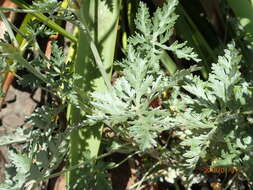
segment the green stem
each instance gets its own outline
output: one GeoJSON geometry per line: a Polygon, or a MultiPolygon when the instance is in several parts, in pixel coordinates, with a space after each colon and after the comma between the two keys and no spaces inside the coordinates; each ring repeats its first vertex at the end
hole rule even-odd
{"type": "MultiPolygon", "coordinates": [[[[103,0],[81,0],[80,3],[81,7],[78,15],[80,20],[85,28],[82,28],[79,32],[77,55],[74,67],[74,71],[83,77],[74,83],[76,88],[82,89],[83,93],[81,96],[87,97],[88,94],[93,91],[103,91],[108,88],[112,89],[110,81],[116,41],[118,20],[119,18],[119,10],[120,0],[113,0],[113,9],[111,10],[107,6],[103,0]]],[[[99,124],[92,127],[84,127],[81,129],[72,133],[70,140],[70,158],[69,162],[70,168],[81,162],[90,158],[97,158],[99,152],[103,127],[103,125],[99,124]]],[[[74,183],[78,189],[91,189],[81,182],[77,184],[76,183],[81,174],[88,173],[88,176],[90,171],[84,170],[84,168],[79,168],[68,172],[67,181],[70,190],[74,183]]],[[[90,114],[84,111],[70,105],[69,107],[67,116],[70,123],[79,123],[86,114],[90,114]]]]}
{"type": "Polygon", "coordinates": [[[163,51],[161,58],[161,61],[166,68],[169,72],[170,74],[174,74],[177,70],[178,69],[176,64],[175,63],[171,58],[166,51],[163,51]]]}
{"type": "MultiPolygon", "coordinates": [[[[54,22],[44,15],[40,13],[29,13],[31,14],[37,18],[39,20],[52,29],[56,31],[60,34],[69,39],[73,42],[76,43],[78,41],[75,36],[74,36],[68,32],[60,26],[54,22]]],[[[25,9],[29,9],[32,7],[29,4],[22,0],[11,0],[15,3],[20,7],[25,9]]]]}
{"type": "Polygon", "coordinates": [[[23,65],[25,68],[33,74],[44,82],[46,83],[48,82],[46,78],[39,72],[26,61],[22,56],[18,49],[9,44],[2,42],[0,42],[0,52],[2,52],[2,55],[8,57],[8,58],[16,61],[23,65]]]}
{"type": "Polygon", "coordinates": [[[11,26],[8,20],[4,14],[3,14],[1,10],[0,11],[0,16],[2,19],[4,23],[10,38],[16,48],[20,47],[19,46],[19,45],[11,28],[11,26]]]}

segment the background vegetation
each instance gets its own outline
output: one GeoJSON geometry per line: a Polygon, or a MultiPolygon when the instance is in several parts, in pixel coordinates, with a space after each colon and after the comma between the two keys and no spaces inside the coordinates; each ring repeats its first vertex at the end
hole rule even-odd
{"type": "Polygon", "coordinates": [[[10,85],[16,84],[22,89],[27,89],[31,92],[41,89],[41,97],[33,113],[28,116],[22,126],[16,126],[0,137],[0,145],[9,147],[5,172],[5,181],[0,185],[0,189],[57,189],[55,181],[61,179],[66,189],[162,189],[251,189],[253,180],[252,141],[253,134],[252,127],[252,84],[253,2],[249,0],[236,1],[232,0],[180,0],[77,0],[73,1],[41,0],[12,0],[12,6],[1,6],[0,11],[2,38],[0,42],[0,79],[2,86],[0,104],[3,109],[10,85]],[[9,11],[15,13],[15,19],[10,19],[9,11]]]}

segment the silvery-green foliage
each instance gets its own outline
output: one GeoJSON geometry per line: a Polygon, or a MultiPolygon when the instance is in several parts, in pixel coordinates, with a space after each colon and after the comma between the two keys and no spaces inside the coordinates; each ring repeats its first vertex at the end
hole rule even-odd
{"type": "Polygon", "coordinates": [[[92,105],[95,107],[94,114],[89,117],[91,123],[102,121],[126,138],[131,139],[142,150],[146,150],[157,146],[157,138],[160,133],[165,130],[171,129],[173,126],[170,119],[170,112],[159,106],[153,109],[150,105],[151,102],[160,96],[162,92],[173,87],[187,75],[197,68],[194,67],[187,70],[183,70],[169,77],[164,74],[159,67],[159,61],[162,50],[170,48],[176,55],[180,54],[180,58],[191,58],[197,60],[196,56],[191,49],[185,47],[185,43],[180,45],[176,42],[169,47],[163,44],[168,41],[172,34],[175,21],[177,17],[174,13],[175,7],[178,2],[175,0],[168,0],[164,7],[157,10],[151,19],[147,7],[144,3],[140,3],[140,7],[136,19],[136,27],[140,31],[130,38],[126,54],[126,58],[118,64],[124,68],[122,72],[123,76],[117,79],[113,89],[109,89],[105,92],[96,92],[92,93],[93,100],[92,105]],[[187,56],[182,55],[187,53],[187,56]]]}
{"type": "MultiPolygon", "coordinates": [[[[229,44],[224,56],[220,56],[217,63],[212,65],[212,70],[207,81],[191,74],[198,67],[193,67],[189,69],[178,71],[173,75],[167,76],[159,67],[160,54],[165,50],[170,51],[175,54],[178,58],[191,59],[198,62],[197,56],[190,48],[186,46],[186,42],[180,43],[176,41],[171,44],[167,43],[173,33],[173,29],[177,16],[174,12],[178,0],[167,0],[162,8],[158,8],[152,18],[146,5],[141,2],[135,23],[138,30],[135,35],[129,38],[125,59],[118,63],[123,69],[120,77],[116,79],[113,87],[103,92],[99,91],[91,93],[92,114],[87,116],[87,122],[91,124],[102,122],[115,132],[115,138],[109,138],[114,142],[115,150],[120,146],[116,143],[117,139],[120,145],[122,139],[129,143],[120,152],[125,153],[147,151],[151,157],[163,165],[180,170],[178,174],[185,183],[186,174],[185,166],[192,169],[201,161],[210,161],[213,167],[245,167],[245,171],[252,175],[253,162],[252,157],[253,115],[252,93],[249,89],[249,83],[244,80],[239,71],[240,56],[233,43],[229,44]],[[168,143],[161,147],[158,138],[165,129],[173,135],[173,143],[168,143]],[[161,93],[169,90],[171,94],[169,98],[153,107],[150,102],[161,100],[161,93]]],[[[10,165],[7,170],[5,184],[0,185],[0,189],[18,190],[32,182],[38,182],[49,176],[60,164],[67,152],[67,138],[71,131],[71,127],[64,129],[60,128],[54,120],[64,107],[56,108],[45,106],[36,110],[26,121],[33,127],[30,133],[21,133],[16,136],[19,141],[23,140],[28,142],[24,150],[25,154],[10,152],[10,165]]],[[[66,63],[62,50],[54,42],[50,60],[40,56],[28,63],[36,69],[45,81],[33,80],[35,76],[27,76],[20,82],[36,88],[46,83],[46,87],[63,101],[82,108],[78,92],[82,89],[75,89],[72,83],[80,77],[72,74],[71,63],[66,63]]],[[[83,168],[86,173],[77,180],[84,182],[89,187],[103,188],[110,187],[108,181],[99,180],[108,178],[102,171],[106,170],[111,167],[106,165],[102,162],[96,162],[92,161],[83,168]]],[[[20,54],[16,49],[1,42],[1,51],[6,53],[1,56],[12,58],[20,54]]],[[[34,28],[36,22],[30,30],[31,36],[52,33],[44,27],[34,28]]],[[[42,1],[41,5],[46,6],[48,10],[53,11],[57,1],[42,1]]],[[[6,136],[0,143],[7,139],[11,144],[13,140],[6,136]]],[[[189,179],[193,183],[191,172],[189,179]]]]}
{"type": "Polygon", "coordinates": [[[249,89],[249,83],[243,79],[239,70],[240,57],[238,52],[235,48],[234,43],[230,43],[225,51],[225,55],[218,58],[218,63],[212,65],[212,70],[207,81],[203,81],[198,76],[189,75],[183,88],[188,91],[191,95],[181,95],[181,100],[185,103],[185,107],[179,111],[174,121],[185,128],[184,133],[185,137],[181,144],[183,146],[189,147],[188,151],[183,155],[188,159],[186,165],[191,168],[194,168],[200,159],[200,158],[212,161],[212,166],[233,167],[245,166],[252,150],[252,146],[251,143],[253,134],[251,129],[252,125],[249,121],[253,116],[247,111],[252,105],[251,101],[252,93],[249,89]]]}
{"type": "Polygon", "coordinates": [[[58,2],[56,1],[58,0],[44,0],[40,1],[33,1],[32,3],[32,7],[35,9],[39,10],[43,12],[52,13],[56,12],[59,7],[60,7],[58,2]]]}
{"type": "MultiPolygon", "coordinates": [[[[57,125],[54,121],[54,119],[59,112],[62,111],[62,108],[57,108],[48,107],[44,106],[35,110],[35,112],[27,119],[27,123],[33,128],[28,129],[26,135],[24,139],[26,142],[24,149],[24,153],[16,153],[13,151],[9,151],[9,155],[10,163],[6,170],[6,178],[5,183],[0,186],[0,190],[4,189],[17,190],[23,189],[23,187],[33,183],[38,182],[44,177],[50,175],[52,171],[56,169],[62,161],[67,152],[67,137],[70,133],[70,129],[63,132],[60,132],[61,129],[58,129],[57,125]]],[[[17,143],[15,141],[11,143],[17,143]]]]}
{"type": "Polygon", "coordinates": [[[157,97],[166,87],[168,88],[170,84],[161,75],[156,79],[151,75],[147,75],[147,61],[138,57],[137,58],[136,63],[126,68],[123,73],[126,74],[117,80],[112,91],[102,92],[96,92],[92,94],[95,101],[91,103],[96,109],[95,114],[89,118],[97,122],[98,121],[104,121],[111,126],[117,126],[127,133],[127,135],[135,139],[142,149],[150,148],[156,144],[155,138],[160,132],[169,128],[168,113],[161,110],[159,108],[150,110],[149,105],[150,101],[157,97]],[[129,127],[124,129],[124,123],[128,123],[129,127]]]}
{"type": "MultiPolygon", "coordinates": [[[[25,28],[26,28],[27,33],[26,35],[27,39],[33,39],[33,40],[37,38],[39,36],[47,36],[55,34],[55,31],[54,31],[46,26],[47,25],[42,24],[37,20],[32,20],[28,22],[25,28]]],[[[31,45],[32,47],[32,44],[28,44],[31,45]]],[[[33,41],[29,42],[32,43],[32,42],[33,41]]]]}
{"type": "Polygon", "coordinates": [[[1,135],[0,142],[0,146],[3,146],[15,143],[19,143],[26,142],[29,137],[27,133],[23,128],[19,127],[16,128],[16,129],[10,132],[8,132],[3,135],[1,135]]]}
{"type": "Polygon", "coordinates": [[[137,28],[139,32],[138,32],[133,36],[129,39],[129,42],[134,45],[138,52],[146,57],[150,58],[150,63],[153,67],[154,72],[158,71],[159,67],[158,62],[163,49],[170,51],[177,55],[178,58],[183,58],[189,60],[191,59],[197,62],[201,61],[194,52],[192,48],[186,46],[186,42],[180,43],[176,41],[170,45],[167,44],[168,40],[169,40],[173,33],[173,28],[176,21],[179,16],[174,13],[177,3],[178,5],[178,0],[167,0],[164,4],[162,8],[158,8],[154,14],[152,18],[151,17],[149,11],[145,3],[140,2],[140,5],[135,22],[137,28]]]}
{"type": "Polygon", "coordinates": [[[6,179],[4,184],[0,184],[0,190],[18,190],[22,189],[23,186],[24,188],[24,183],[25,183],[27,179],[30,174],[29,173],[31,168],[32,162],[26,155],[21,155],[23,154],[12,152],[14,151],[9,151],[8,158],[10,159],[10,163],[7,167],[6,165],[7,169],[5,174],[6,176],[5,177],[6,179]]]}
{"type": "MultiPolygon", "coordinates": [[[[78,100],[78,93],[74,87],[74,81],[80,79],[79,75],[74,73],[72,67],[72,62],[65,62],[65,56],[63,52],[62,47],[61,49],[54,40],[52,43],[52,53],[50,59],[46,60],[40,56],[28,63],[38,69],[41,73],[47,82],[46,87],[48,90],[52,92],[57,96],[64,102],[68,102],[78,107],[80,106],[78,100]]],[[[34,89],[41,87],[43,87],[44,81],[42,81],[37,77],[30,73],[23,76],[24,77],[17,82],[23,86],[28,86],[34,89]]]]}

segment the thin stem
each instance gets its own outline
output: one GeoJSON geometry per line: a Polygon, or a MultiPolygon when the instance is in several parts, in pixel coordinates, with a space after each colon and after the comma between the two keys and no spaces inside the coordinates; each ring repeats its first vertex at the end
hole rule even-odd
{"type": "Polygon", "coordinates": [[[103,154],[95,158],[93,158],[89,160],[84,161],[80,163],[59,172],[57,172],[53,174],[40,178],[36,181],[39,181],[48,180],[48,179],[56,177],[61,175],[65,173],[79,168],[82,167],[87,164],[94,161],[102,159],[112,154],[113,153],[117,152],[117,150],[119,150],[125,146],[129,145],[130,144],[127,144],[123,145],[116,150],[113,150],[103,154]]]}
{"type": "Polygon", "coordinates": [[[160,162],[158,162],[150,168],[145,174],[142,178],[138,183],[136,183],[130,187],[130,189],[134,189],[136,186],[136,190],[140,190],[140,188],[142,184],[146,179],[148,175],[149,175],[152,170],[160,164],[160,162]]]}
{"type": "Polygon", "coordinates": [[[47,11],[42,11],[31,9],[24,9],[10,8],[0,7],[0,11],[5,12],[11,12],[9,11],[20,13],[47,13],[47,11]]]}
{"type": "MultiPolygon", "coordinates": [[[[13,27],[11,28],[23,38],[26,39],[28,39],[27,35],[26,35],[22,32],[20,32],[22,31],[18,29],[12,22],[8,22],[10,26],[11,27],[13,27]]],[[[18,40],[17,41],[18,43],[18,40]]]]}
{"type": "MultiPolygon", "coordinates": [[[[56,31],[60,34],[66,37],[72,41],[72,42],[77,43],[77,38],[68,32],[63,28],[54,22],[44,15],[40,13],[29,13],[31,14],[37,18],[39,20],[49,27],[56,31]]],[[[26,9],[30,9],[31,6],[29,4],[22,0],[11,0],[15,3],[22,8],[26,9]]]]}
{"type": "Polygon", "coordinates": [[[117,168],[118,167],[126,161],[135,155],[139,153],[141,153],[141,151],[138,151],[136,152],[132,154],[131,154],[124,159],[120,162],[116,164],[113,168],[117,168]]]}
{"type": "Polygon", "coordinates": [[[4,23],[8,33],[11,40],[14,44],[14,46],[18,48],[19,46],[15,36],[11,28],[11,26],[8,20],[2,12],[0,9],[0,16],[2,19],[4,23]]]}
{"type": "Polygon", "coordinates": [[[37,77],[43,81],[43,82],[48,83],[48,81],[46,77],[39,72],[33,67],[20,55],[20,51],[16,48],[9,44],[2,42],[0,42],[0,52],[2,52],[2,55],[14,60],[15,60],[21,64],[32,73],[37,77]]]}
{"type": "Polygon", "coordinates": [[[90,47],[94,56],[95,60],[105,82],[107,86],[110,90],[113,90],[113,88],[110,82],[109,76],[106,73],[106,71],[102,62],[101,58],[95,45],[93,41],[91,39],[90,46],[90,47]]]}

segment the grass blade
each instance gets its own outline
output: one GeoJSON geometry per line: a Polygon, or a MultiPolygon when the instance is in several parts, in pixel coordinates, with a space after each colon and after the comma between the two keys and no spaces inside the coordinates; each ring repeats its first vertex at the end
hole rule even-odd
{"type": "MultiPolygon", "coordinates": [[[[78,44],[77,57],[75,63],[75,72],[82,76],[82,79],[78,80],[75,85],[78,88],[84,89],[85,93],[95,90],[102,90],[111,86],[110,81],[116,41],[120,0],[112,0],[113,5],[112,9],[105,4],[105,1],[99,0],[92,1],[88,0],[82,0],[80,14],[83,22],[88,28],[89,34],[85,31],[80,31],[78,44]],[[94,56],[98,65],[99,71],[96,66],[94,63],[94,56]],[[101,76],[99,70],[101,71],[102,77],[101,76]],[[104,78],[107,84],[104,83],[104,78]],[[86,44],[93,44],[90,46],[86,44]],[[99,55],[101,55],[102,61],[99,55]]],[[[70,167],[71,167],[90,157],[95,159],[98,155],[101,141],[101,137],[103,126],[94,126],[90,128],[85,127],[84,129],[72,133],[70,143],[70,167]]],[[[75,184],[78,189],[89,189],[91,188],[84,185],[84,180],[77,184],[77,181],[81,173],[89,173],[89,171],[81,169],[77,169],[68,173],[68,180],[67,182],[70,188],[75,184]]],[[[70,106],[68,112],[68,118],[71,123],[79,122],[82,117],[81,111],[77,108],[70,106]]]]}
{"type": "MultiPolygon", "coordinates": [[[[58,32],[58,33],[71,40],[71,41],[76,43],[77,41],[76,37],[71,34],[68,32],[63,28],[54,22],[44,15],[40,13],[29,13],[31,14],[37,18],[39,20],[52,29],[58,32]]],[[[20,7],[26,9],[30,9],[31,7],[30,5],[22,0],[11,0],[14,2],[20,7]]]]}

